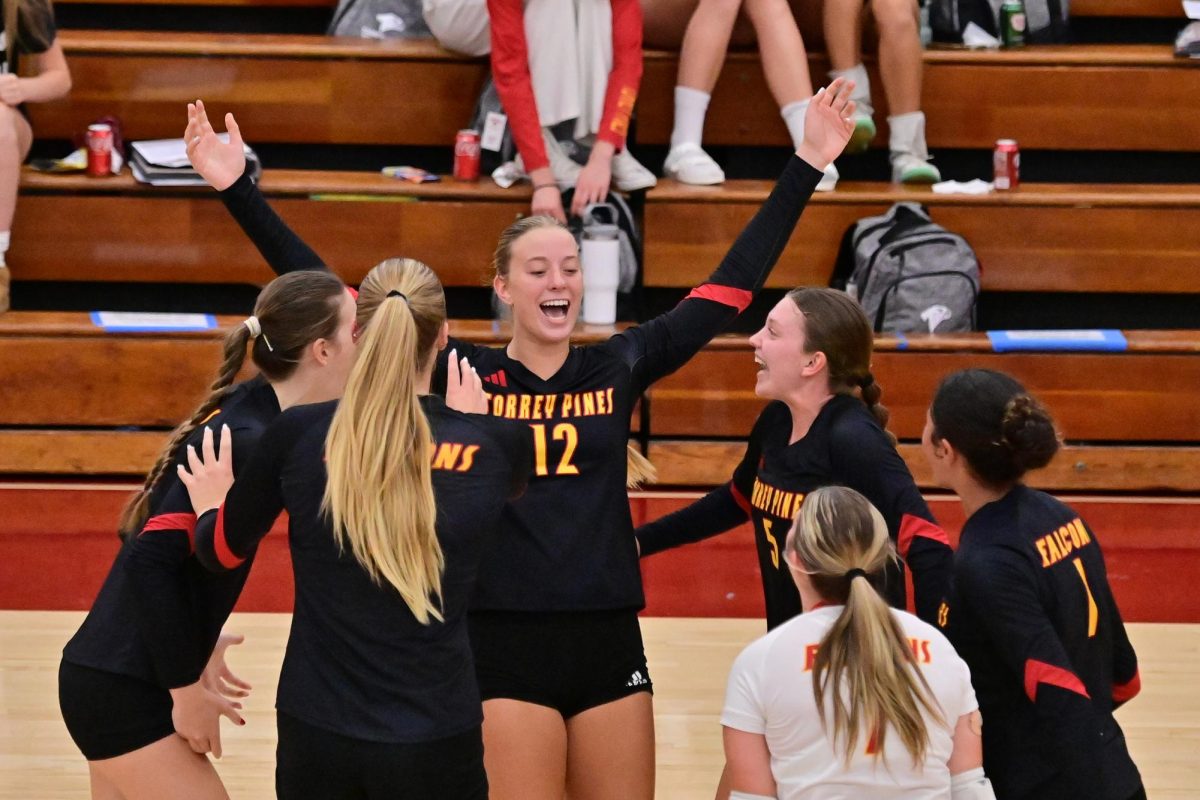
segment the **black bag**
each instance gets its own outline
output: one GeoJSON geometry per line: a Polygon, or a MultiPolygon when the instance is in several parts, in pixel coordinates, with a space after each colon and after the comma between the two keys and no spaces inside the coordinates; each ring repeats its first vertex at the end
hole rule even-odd
{"type": "Polygon", "coordinates": [[[847,228],[829,286],[845,291],[859,301],[877,332],[913,333],[917,332],[942,333],[974,330],[980,271],[976,255],[964,238],[932,222],[927,209],[916,203],[902,202],[894,205],[883,215],[863,219],[847,228]]]}
{"type": "MultiPolygon", "coordinates": [[[[1000,40],[1000,7],[1003,0],[926,0],[929,4],[929,19],[934,41],[948,43],[962,43],[964,30],[973,21],[978,27],[1000,40]]],[[[1026,23],[1025,38],[1027,42],[1037,44],[1070,42],[1072,38],[1069,22],[1069,0],[1024,0],[1026,23]]]]}

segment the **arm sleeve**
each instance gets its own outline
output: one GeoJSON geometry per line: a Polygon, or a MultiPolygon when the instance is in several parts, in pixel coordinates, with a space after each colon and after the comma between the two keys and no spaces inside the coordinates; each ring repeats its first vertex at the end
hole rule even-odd
{"type": "Polygon", "coordinates": [[[192,552],[192,537],[196,519],[185,487],[176,479],[140,533],[125,546],[130,548],[125,565],[126,574],[136,598],[134,623],[142,635],[157,683],[161,687],[171,689],[192,684],[199,679],[204,660],[200,651],[200,635],[194,607],[184,579],[184,570],[192,552]]]}
{"type": "Polygon", "coordinates": [[[196,557],[205,568],[213,572],[227,572],[238,568],[255,550],[259,541],[268,533],[284,507],[279,478],[280,467],[287,450],[297,433],[287,419],[280,417],[268,428],[252,451],[243,447],[242,452],[249,454],[248,461],[241,469],[237,469],[238,447],[235,441],[234,453],[236,478],[222,505],[201,515],[197,521],[195,535],[196,557]]]}
{"type": "Polygon", "coordinates": [[[725,701],[720,721],[723,726],[754,734],[766,734],[766,709],[761,696],[762,683],[764,679],[764,663],[767,643],[760,639],[747,647],[734,662],[728,679],[725,701]]]}
{"type": "Polygon", "coordinates": [[[505,428],[505,441],[512,469],[512,480],[510,486],[509,499],[515,499],[524,494],[534,470],[533,428],[526,423],[510,423],[505,420],[495,420],[505,428]]]}
{"type": "Polygon", "coordinates": [[[323,261],[278,215],[271,207],[247,171],[234,184],[220,193],[221,198],[227,209],[261,254],[273,271],[281,275],[289,272],[310,269],[329,269],[323,261]]]}
{"type": "Polygon", "coordinates": [[[527,173],[549,165],[541,133],[541,126],[529,68],[528,49],[524,24],[523,0],[488,0],[487,4],[491,28],[491,63],[493,79],[503,107],[507,115],[517,149],[521,156],[527,173]]]}
{"type": "Polygon", "coordinates": [[[1141,686],[1140,674],[1137,656],[1110,588],[1107,592],[1107,612],[1111,620],[1113,644],[1113,680],[1112,699],[1115,707],[1119,707],[1133,698],[1140,692],[1141,686]]]}
{"type": "Polygon", "coordinates": [[[883,515],[898,552],[911,571],[914,589],[914,605],[917,617],[936,626],[939,606],[947,596],[954,569],[953,552],[946,534],[933,517],[903,460],[880,427],[868,421],[846,414],[835,423],[831,438],[831,460],[836,480],[864,495],[883,515]]]}
{"type": "Polygon", "coordinates": [[[750,499],[761,452],[761,441],[764,415],[760,415],[750,436],[743,458],[735,470],[731,481],[710,492],[702,498],[684,508],[641,526],[635,532],[642,558],[664,550],[700,541],[725,532],[751,519],[750,499]]]}
{"type": "Polygon", "coordinates": [[[1066,651],[1040,601],[1032,567],[1020,554],[1000,548],[988,548],[986,558],[961,559],[957,574],[957,590],[974,608],[981,609],[975,615],[1013,679],[1023,682],[1025,693],[1034,707],[1046,759],[1061,766],[1063,772],[1076,777],[1078,797],[1102,797],[1102,740],[1098,733],[1101,727],[1087,689],[1069,661],[1066,651]]]}
{"type": "Polygon", "coordinates": [[[642,45],[643,18],[640,0],[611,0],[613,65],[607,81],[604,107],[598,139],[609,142],[618,150],[624,147],[630,121],[639,91],[643,68],[642,45]]]}
{"type": "Polygon", "coordinates": [[[632,368],[635,388],[640,393],[656,380],[677,370],[743,311],[763,285],[786,245],[822,173],[793,155],[770,196],[741,233],[718,267],[704,284],[697,287],[674,309],[640,326],[634,327],[612,337],[604,346],[626,361],[632,368]]]}

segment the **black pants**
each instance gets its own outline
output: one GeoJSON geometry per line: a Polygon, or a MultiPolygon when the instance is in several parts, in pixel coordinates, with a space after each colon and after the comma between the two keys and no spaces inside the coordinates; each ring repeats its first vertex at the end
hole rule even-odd
{"type": "Polygon", "coordinates": [[[477,726],[464,733],[444,739],[421,743],[395,744],[372,742],[343,736],[308,724],[280,711],[277,715],[278,735],[276,789],[278,800],[487,800],[488,786],[483,763],[483,746],[481,728],[477,726]]]}

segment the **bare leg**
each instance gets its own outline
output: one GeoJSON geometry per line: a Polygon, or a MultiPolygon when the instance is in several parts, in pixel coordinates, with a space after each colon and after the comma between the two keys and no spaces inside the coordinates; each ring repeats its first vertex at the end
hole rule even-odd
{"type": "Polygon", "coordinates": [[[206,756],[193,752],[184,739],[176,735],[172,735],[130,753],[113,758],[89,763],[95,787],[99,776],[104,787],[114,789],[118,794],[103,795],[104,800],[119,798],[126,800],[230,800],[228,795],[214,767],[206,756]]]}
{"type": "Polygon", "coordinates": [[[483,728],[485,768],[488,776],[490,800],[562,800],[566,779],[567,751],[567,730],[561,715],[552,708],[510,699],[494,699],[483,702],[484,716],[483,728]]]}
{"type": "Polygon", "coordinates": [[[791,103],[811,98],[813,90],[804,44],[787,0],[746,0],[745,8],[756,32],[765,76],[772,95],[781,108],[791,103]]]}
{"type": "Polygon", "coordinates": [[[879,35],[879,66],[890,114],[895,116],[920,110],[923,67],[922,49],[919,31],[919,13],[917,5],[913,0],[872,0],[872,8],[879,35]]]}
{"type": "Polygon", "coordinates": [[[568,750],[567,788],[570,800],[652,800],[654,796],[655,774],[655,743],[652,696],[645,691],[583,712],[567,720],[568,750]]]}
{"type": "Polygon", "coordinates": [[[90,782],[91,800],[125,800],[124,797],[114,784],[113,784],[97,771],[91,762],[89,762],[89,774],[90,782]]]}
{"type": "Polygon", "coordinates": [[[741,4],[741,0],[701,0],[688,23],[681,50],[677,85],[695,89],[711,94],[722,68],[741,4]]]}
{"type": "Polygon", "coordinates": [[[14,108],[0,104],[0,231],[10,231],[15,210],[21,165],[28,153],[32,142],[32,134],[28,121],[14,108]]]}

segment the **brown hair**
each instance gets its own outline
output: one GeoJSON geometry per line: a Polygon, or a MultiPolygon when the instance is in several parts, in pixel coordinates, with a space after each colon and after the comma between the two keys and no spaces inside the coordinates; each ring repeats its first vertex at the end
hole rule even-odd
{"type": "Polygon", "coordinates": [[[805,326],[805,345],[808,352],[823,352],[826,358],[831,392],[850,394],[857,388],[863,401],[894,444],[895,436],[886,430],[890,413],[881,402],[882,388],[875,381],[870,369],[874,340],[872,326],[858,303],[842,291],[826,288],[804,288],[791,290],[787,296],[804,316],[805,326]]]}
{"type": "Polygon", "coordinates": [[[254,315],[261,329],[261,335],[252,336],[247,323],[237,325],[226,334],[223,344],[223,361],[206,397],[187,420],[176,428],[144,481],[143,488],[128,501],[120,517],[119,530],[123,538],[138,533],[147,520],[152,493],[174,462],[179,450],[198,426],[209,418],[232,388],[234,380],[243,367],[248,343],[252,343],[251,359],[269,381],[283,380],[291,375],[299,363],[305,349],[317,339],[333,337],[337,329],[345,284],[333,273],[323,270],[305,270],[286,274],[275,279],[262,290],[255,304],[254,315]]]}
{"type": "Polygon", "coordinates": [[[418,621],[427,625],[431,617],[441,620],[440,599],[444,557],[435,531],[436,515],[431,466],[432,434],[418,397],[417,374],[427,363],[446,318],[444,291],[436,275],[426,264],[410,259],[388,259],[370,270],[359,290],[358,320],[363,333],[343,397],[334,415],[325,443],[327,478],[322,507],[329,515],[339,547],[347,548],[377,584],[385,581],[396,589],[418,621]]]}
{"type": "Polygon", "coordinates": [[[859,493],[846,487],[830,486],[812,491],[805,499],[786,544],[822,599],[845,606],[818,646],[812,673],[812,684],[822,725],[827,726],[826,700],[833,706],[833,744],[842,743],[847,764],[858,749],[859,735],[866,731],[876,758],[883,756],[888,730],[894,729],[916,765],[922,763],[930,740],[922,708],[941,724],[947,724],[899,623],[872,584],[879,581],[888,562],[897,559],[884,521],[878,510],[859,493]]]}
{"type": "Polygon", "coordinates": [[[965,457],[971,470],[983,483],[995,487],[1002,487],[1019,480],[1028,470],[1040,468],[1048,464],[1059,449],[1060,439],[1051,415],[1042,404],[1030,395],[1022,384],[1005,373],[983,369],[968,369],[953,373],[941,381],[930,408],[934,441],[946,440],[965,457]]]}
{"type": "Polygon", "coordinates": [[[16,61],[15,55],[22,49],[43,43],[52,45],[53,39],[48,40],[54,16],[52,0],[4,0],[4,26],[6,47],[4,55],[5,61],[11,71],[16,61]]]}

